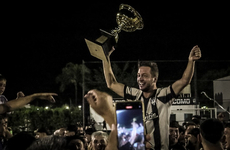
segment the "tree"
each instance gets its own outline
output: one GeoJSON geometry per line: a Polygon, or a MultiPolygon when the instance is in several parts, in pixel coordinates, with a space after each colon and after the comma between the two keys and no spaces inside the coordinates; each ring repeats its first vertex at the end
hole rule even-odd
{"type": "Polygon", "coordinates": [[[67,86],[72,85],[70,84],[74,85],[75,99],[75,103],[77,106],[78,90],[78,85],[82,86],[83,74],[86,75],[90,73],[90,70],[84,65],[80,64],[75,64],[71,62],[70,62],[66,64],[66,65],[62,70],[62,74],[58,75],[56,78],[56,82],[59,83],[60,83],[60,91],[63,92],[65,91],[67,86]]]}

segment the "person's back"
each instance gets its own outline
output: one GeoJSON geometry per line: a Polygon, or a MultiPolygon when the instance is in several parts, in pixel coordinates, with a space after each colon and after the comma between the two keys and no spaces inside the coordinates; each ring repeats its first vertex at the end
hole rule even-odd
{"type": "Polygon", "coordinates": [[[223,147],[221,143],[221,139],[223,136],[224,131],[224,127],[222,123],[217,119],[206,119],[200,126],[200,133],[202,145],[204,149],[205,150],[223,150],[223,147]]]}

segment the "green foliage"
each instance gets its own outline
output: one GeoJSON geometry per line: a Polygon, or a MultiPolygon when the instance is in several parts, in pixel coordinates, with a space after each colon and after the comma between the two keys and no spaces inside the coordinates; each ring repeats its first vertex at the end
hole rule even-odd
{"type": "Polygon", "coordinates": [[[60,84],[60,88],[59,88],[61,92],[62,92],[66,91],[69,92],[73,92],[71,91],[73,90],[67,91],[67,87],[71,87],[69,86],[73,85],[75,98],[75,105],[78,105],[78,95],[79,91],[78,90],[78,86],[82,87],[83,76],[84,76],[84,80],[86,80],[88,75],[89,75],[90,71],[85,65],[81,64],[75,64],[71,62],[68,62],[64,68],[62,68],[62,73],[57,76],[56,79],[56,83],[60,84]]]}
{"type": "Polygon", "coordinates": [[[29,131],[33,131],[41,127],[46,127],[53,131],[60,128],[65,127],[70,124],[77,124],[77,122],[81,122],[82,120],[82,114],[80,109],[79,111],[79,108],[74,107],[67,109],[66,110],[66,106],[61,107],[57,108],[52,108],[45,109],[47,108],[41,107],[31,106],[31,108],[22,108],[17,110],[13,112],[9,115],[9,122],[8,126],[12,128],[14,130],[12,131],[17,131],[24,128],[28,128],[29,131]]]}
{"type": "Polygon", "coordinates": [[[60,91],[62,92],[67,88],[65,87],[71,84],[80,84],[81,86],[83,74],[86,75],[90,73],[90,70],[85,66],[81,64],[80,65],[76,64],[73,64],[72,62],[68,62],[70,63],[67,63],[65,67],[62,70],[62,74],[58,75],[55,82],[60,83],[60,91]],[[84,73],[83,71],[84,69],[84,73]]]}

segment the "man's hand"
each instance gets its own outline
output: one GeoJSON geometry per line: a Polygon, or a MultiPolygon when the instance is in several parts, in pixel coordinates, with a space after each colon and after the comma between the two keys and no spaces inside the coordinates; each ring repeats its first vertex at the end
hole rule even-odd
{"type": "Polygon", "coordinates": [[[197,46],[199,45],[197,45],[193,47],[190,53],[189,58],[190,61],[195,61],[201,58],[201,51],[199,47],[197,46]]]}
{"type": "Polygon", "coordinates": [[[115,110],[113,106],[112,97],[108,94],[104,92],[99,91],[95,89],[94,90],[90,90],[84,97],[88,102],[90,105],[95,111],[96,112],[103,117],[110,126],[115,123],[115,115],[114,117],[115,110]]]}
{"type": "Polygon", "coordinates": [[[21,91],[17,93],[17,98],[15,99],[21,98],[19,97],[24,97],[25,96],[23,92],[21,91]]]}
{"type": "Polygon", "coordinates": [[[47,100],[53,103],[55,103],[55,98],[54,100],[53,96],[59,96],[55,93],[36,93],[32,95],[33,98],[42,99],[43,100],[47,100]]]}

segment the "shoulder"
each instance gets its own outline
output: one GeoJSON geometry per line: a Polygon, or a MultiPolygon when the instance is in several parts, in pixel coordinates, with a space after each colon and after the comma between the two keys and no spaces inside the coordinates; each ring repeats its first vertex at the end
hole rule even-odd
{"type": "Polygon", "coordinates": [[[157,99],[164,103],[166,103],[174,101],[174,100],[176,97],[176,96],[173,90],[171,85],[167,86],[169,87],[159,88],[158,87],[157,92],[156,95],[157,99]]]}
{"type": "Polygon", "coordinates": [[[177,97],[172,88],[172,85],[167,86],[169,87],[157,88],[157,96],[160,96],[171,95],[172,98],[176,98],[177,97]]]}
{"type": "Polygon", "coordinates": [[[124,90],[124,99],[136,100],[140,98],[139,97],[142,95],[142,91],[139,89],[132,87],[128,87],[130,86],[125,85],[124,90]]]}

